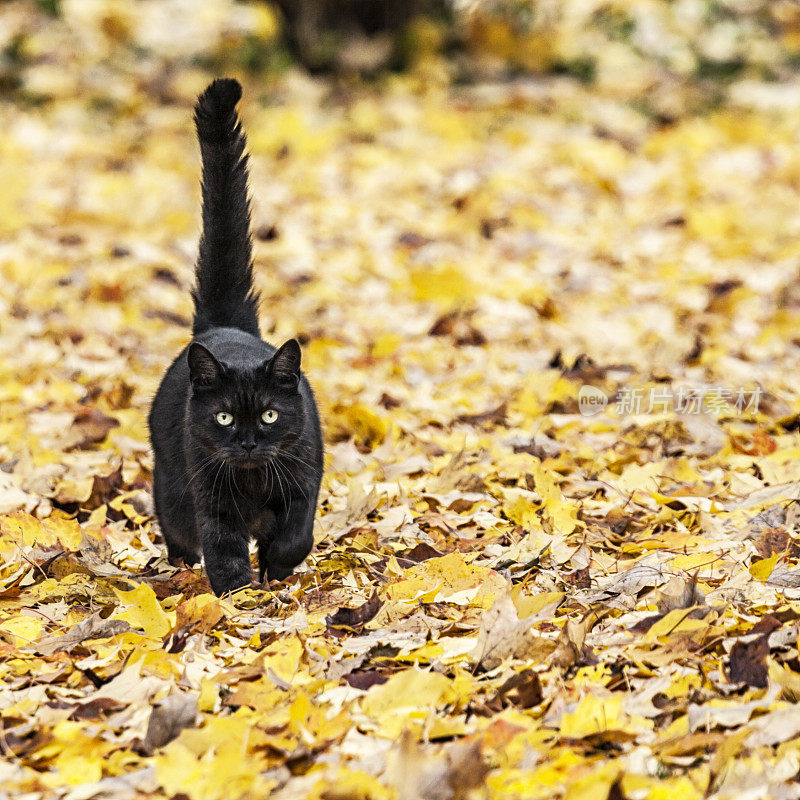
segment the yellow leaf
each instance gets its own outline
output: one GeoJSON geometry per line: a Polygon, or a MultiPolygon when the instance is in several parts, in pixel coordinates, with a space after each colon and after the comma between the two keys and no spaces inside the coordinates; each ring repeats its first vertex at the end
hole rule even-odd
{"type": "Polygon", "coordinates": [[[708,566],[712,565],[715,559],[714,555],[707,552],[699,552],[685,555],[680,555],[675,558],[672,565],[672,569],[677,572],[694,570],[700,567],[708,566]]]}
{"type": "Polygon", "coordinates": [[[316,798],[330,798],[330,800],[394,800],[396,794],[388,790],[378,779],[364,772],[340,766],[333,779],[325,772],[315,785],[313,793],[307,794],[308,800],[316,800],[316,798]]]}
{"type": "MultiPolygon", "coordinates": [[[[247,706],[253,710],[272,707],[279,703],[284,696],[283,690],[279,689],[273,681],[266,677],[259,680],[242,682],[228,695],[228,702],[240,706],[247,706]]],[[[216,704],[216,695],[217,689],[213,684],[205,691],[209,698],[213,692],[213,700],[216,704]]]]}
{"type": "Polygon", "coordinates": [[[511,590],[511,598],[517,610],[520,620],[538,613],[551,604],[554,610],[565,596],[563,592],[545,592],[533,595],[523,594],[523,584],[515,584],[511,590]]]}
{"type": "Polygon", "coordinates": [[[215,682],[208,678],[202,678],[200,686],[200,692],[198,700],[198,707],[201,712],[215,712],[218,701],[218,688],[215,682]]]}
{"type": "Polygon", "coordinates": [[[377,358],[393,355],[397,350],[401,342],[400,338],[397,334],[387,333],[377,338],[372,347],[372,354],[377,358]]]}
{"type": "Polygon", "coordinates": [[[422,301],[436,301],[441,307],[450,307],[458,303],[470,300],[475,296],[476,288],[467,275],[454,265],[448,265],[436,269],[428,268],[412,270],[410,277],[410,282],[414,292],[415,299],[422,301]]]}
{"type": "Polygon", "coordinates": [[[623,710],[624,696],[620,693],[601,698],[592,693],[588,693],[583,696],[574,710],[563,715],[560,728],[561,735],[566,738],[580,738],[611,730],[622,730],[626,727],[628,719],[623,710]]]}
{"type": "Polygon", "coordinates": [[[618,779],[622,771],[621,765],[613,761],[591,770],[590,774],[580,777],[569,785],[564,800],[607,800],[612,786],[618,779]]]}
{"type": "Polygon", "coordinates": [[[427,736],[432,739],[439,739],[447,737],[463,736],[468,734],[472,731],[472,727],[468,725],[464,716],[460,715],[455,716],[452,715],[448,716],[438,716],[434,718],[426,729],[427,736]]]}
{"type": "Polygon", "coordinates": [[[115,614],[115,618],[129,622],[134,627],[144,630],[147,635],[156,638],[162,638],[174,625],[174,612],[171,613],[172,620],[162,608],[158,601],[152,588],[146,584],[140,584],[136,589],[128,591],[114,590],[123,609],[115,614]]]}
{"type": "Polygon", "coordinates": [[[527,529],[531,528],[539,521],[538,506],[521,494],[512,502],[506,502],[503,506],[503,512],[510,521],[527,529]]]}
{"type": "Polygon", "coordinates": [[[274,783],[259,776],[265,763],[249,751],[256,746],[265,742],[264,736],[255,727],[256,720],[251,712],[244,713],[240,710],[230,717],[206,717],[203,728],[185,728],[177,739],[166,746],[154,759],[158,781],[169,796],[184,793],[194,800],[240,800],[238,798],[267,797],[274,783]]]}
{"type": "Polygon", "coordinates": [[[105,754],[111,749],[111,745],[97,738],[87,735],[80,723],[68,720],[61,720],[53,728],[51,741],[38,751],[39,758],[54,758],[55,772],[42,775],[41,779],[48,785],[54,788],[67,785],[71,786],[84,785],[101,779],[105,754]]]}
{"type": "Polygon", "coordinates": [[[235,608],[229,601],[221,599],[210,593],[197,595],[182,603],[176,608],[176,626],[183,627],[196,625],[205,630],[214,626],[225,616],[234,612],[235,608]]]}
{"type": "Polygon", "coordinates": [[[538,461],[533,468],[534,485],[543,502],[543,509],[553,526],[553,532],[564,535],[571,533],[579,523],[577,518],[578,507],[574,504],[564,500],[558,484],[550,471],[543,467],[538,461]]]}
{"type": "Polygon", "coordinates": [[[65,548],[71,550],[77,549],[82,537],[82,533],[77,521],[54,512],[49,518],[42,520],[23,512],[14,512],[0,518],[0,536],[9,538],[23,545],[44,547],[53,546],[59,543],[65,548]]]}
{"type": "Polygon", "coordinates": [[[532,372],[525,377],[519,394],[512,404],[513,409],[523,414],[526,418],[531,419],[545,413],[554,403],[575,400],[577,395],[575,386],[563,377],[559,370],[542,370],[532,372]]]}
{"type": "Polygon", "coordinates": [[[750,574],[756,579],[762,581],[766,581],[772,573],[774,569],[780,554],[776,553],[774,555],[768,558],[762,559],[755,562],[749,567],[750,574]]]}
{"type": "Polygon", "coordinates": [[[485,608],[490,607],[496,596],[505,590],[506,582],[498,573],[490,569],[467,564],[460,553],[452,553],[440,558],[431,558],[405,571],[405,579],[386,586],[387,597],[392,600],[408,600],[428,602],[454,602],[479,606],[485,608]]]}
{"type": "Polygon", "coordinates": [[[651,626],[644,636],[644,642],[656,642],[661,637],[677,633],[687,633],[696,630],[709,628],[709,623],[702,619],[696,619],[690,616],[691,609],[678,608],[671,611],[651,626]]]}
{"type": "Polygon", "coordinates": [[[353,438],[356,444],[360,445],[369,446],[380,444],[385,438],[387,427],[383,419],[366,405],[359,403],[348,405],[337,405],[332,410],[332,416],[327,422],[338,438],[353,438]]]}
{"type": "Polygon", "coordinates": [[[361,707],[362,713],[376,722],[378,733],[384,736],[395,737],[412,722],[422,724],[428,715],[455,698],[451,680],[440,673],[422,671],[416,668],[411,668],[395,674],[385,684],[372,687],[362,702],[361,707]]]}
{"type": "Polygon", "coordinates": [[[297,680],[301,659],[303,655],[303,646],[299,636],[293,636],[289,638],[285,637],[275,644],[269,646],[263,653],[265,669],[270,669],[280,678],[287,682],[291,683],[297,680]]]}
{"type": "Polygon", "coordinates": [[[2,633],[12,637],[15,641],[13,642],[15,647],[25,647],[40,637],[45,627],[46,621],[40,618],[22,615],[3,620],[1,625],[2,633]]]}

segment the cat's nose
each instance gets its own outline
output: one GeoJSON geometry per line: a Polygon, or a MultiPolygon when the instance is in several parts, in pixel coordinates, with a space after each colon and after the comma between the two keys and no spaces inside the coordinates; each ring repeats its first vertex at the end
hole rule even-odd
{"type": "Polygon", "coordinates": [[[241,445],[244,450],[246,450],[248,455],[252,454],[255,447],[255,443],[249,442],[241,442],[241,445]]]}

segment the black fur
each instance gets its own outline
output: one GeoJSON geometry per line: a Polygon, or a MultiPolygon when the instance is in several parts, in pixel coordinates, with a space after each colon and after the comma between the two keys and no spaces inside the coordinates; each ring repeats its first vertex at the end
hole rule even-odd
{"type": "Polygon", "coordinates": [[[195,308],[193,332],[196,336],[214,327],[235,327],[259,337],[258,315],[258,295],[253,291],[252,254],[250,231],[250,206],[247,192],[248,162],[246,139],[234,108],[241,96],[241,85],[234,79],[217,79],[199,96],[194,116],[202,157],[202,204],[203,230],[200,241],[197,265],[197,285],[193,293],[195,308]]]}
{"type": "Polygon", "coordinates": [[[200,95],[194,112],[203,165],[203,231],[200,243],[195,291],[194,339],[167,370],[148,415],[155,460],[154,491],[156,511],[171,562],[196,564],[202,554],[211,586],[218,595],[252,583],[248,546],[252,535],[258,544],[260,579],[284,579],[309,553],[313,544],[313,523],[324,462],[319,419],[312,391],[300,368],[300,346],[292,339],[278,349],[260,339],[257,315],[258,297],[253,288],[246,140],[234,108],[241,95],[241,86],[233,79],[218,79],[200,95]],[[232,423],[224,426],[216,420],[221,411],[233,417],[232,423]],[[278,413],[275,422],[267,423],[261,417],[268,409],[278,413]]]}

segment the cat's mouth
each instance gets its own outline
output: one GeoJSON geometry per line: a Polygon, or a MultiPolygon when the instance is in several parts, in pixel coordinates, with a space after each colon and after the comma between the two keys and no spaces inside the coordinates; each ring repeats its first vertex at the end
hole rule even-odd
{"type": "Polygon", "coordinates": [[[260,459],[252,457],[243,456],[229,459],[229,463],[238,468],[249,469],[253,469],[263,467],[264,463],[263,459],[260,459]]]}

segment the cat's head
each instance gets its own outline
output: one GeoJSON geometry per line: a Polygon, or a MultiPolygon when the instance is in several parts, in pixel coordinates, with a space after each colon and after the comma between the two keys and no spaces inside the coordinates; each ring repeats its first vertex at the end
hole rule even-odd
{"type": "Polygon", "coordinates": [[[304,424],[303,402],[299,390],[301,353],[299,343],[293,338],[280,347],[273,356],[254,366],[244,367],[222,363],[202,344],[193,341],[187,353],[192,388],[188,420],[192,437],[207,454],[232,466],[255,468],[262,466],[301,435],[304,424]]]}

